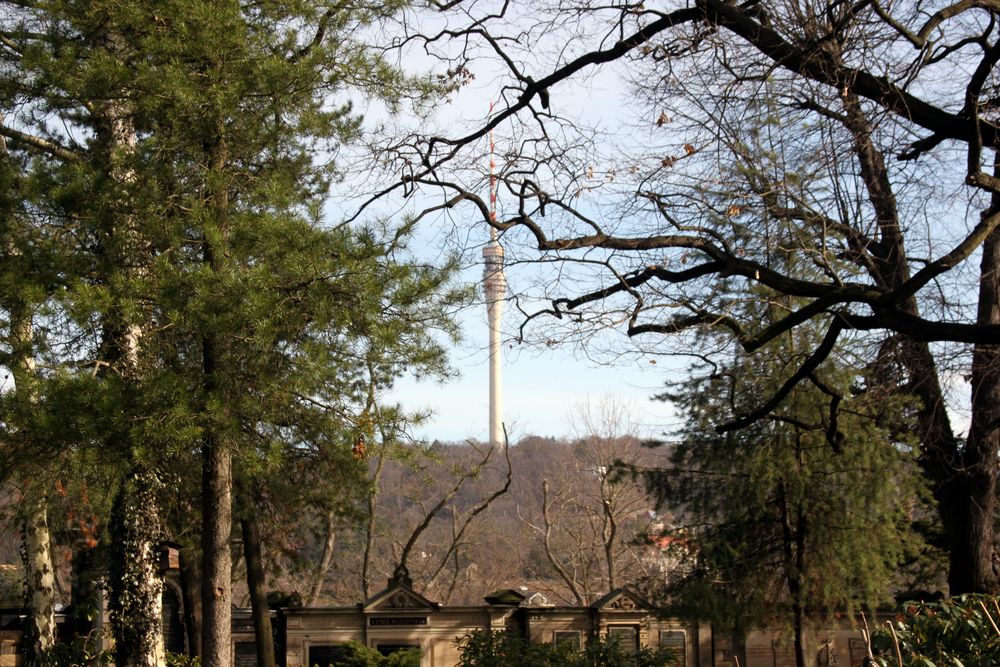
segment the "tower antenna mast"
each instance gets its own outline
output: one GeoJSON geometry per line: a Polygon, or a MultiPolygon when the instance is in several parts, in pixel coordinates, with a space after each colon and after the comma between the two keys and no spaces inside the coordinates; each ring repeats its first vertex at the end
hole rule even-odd
{"type": "MultiPolygon", "coordinates": [[[[489,243],[484,247],[482,253],[484,262],[483,282],[487,308],[489,331],[489,442],[492,447],[501,446],[504,440],[502,407],[501,344],[500,330],[503,307],[507,284],[503,268],[504,251],[498,242],[496,229],[492,223],[496,223],[496,204],[497,178],[495,173],[494,138],[492,128],[489,135],[490,238],[489,243]]],[[[488,110],[491,116],[494,106],[492,101],[488,110]]]]}

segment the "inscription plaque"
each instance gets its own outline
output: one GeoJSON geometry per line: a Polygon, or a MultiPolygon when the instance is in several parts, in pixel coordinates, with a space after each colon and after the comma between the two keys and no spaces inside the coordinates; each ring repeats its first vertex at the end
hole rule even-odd
{"type": "Polygon", "coordinates": [[[233,667],[257,667],[257,659],[255,642],[237,642],[235,645],[233,667]]]}
{"type": "Polygon", "coordinates": [[[369,626],[401,626],[428,625],[428,617],[374,617],[369,619],[369,626]]]}

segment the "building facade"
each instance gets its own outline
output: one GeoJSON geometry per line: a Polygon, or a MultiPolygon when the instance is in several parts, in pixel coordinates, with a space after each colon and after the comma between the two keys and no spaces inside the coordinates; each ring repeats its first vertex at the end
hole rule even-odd
{"type": "MultiPolygon", "coordinates": [[[[483,606],[444,606],[429,600],[412,589],[405,581],[395,581],[365,602],[353,606],[282,609],[276,616],[278,662],[286,667],[334,667],[347,642],[355,641],[386,654],[402,649],[419,648],[422,667],[451,667],[457,664],[461,639],[475,632],[498,631],[517,633],[529,643],[568,642],[578,647],[598,638],[615,637],[624,647],[668,647],[673,657],[668,667],[795,667],[795,659],[790,635],[772,630],[754,631],[742,636],[716,631],[708,623],[693,624],[657,615],[639,596],[625,589],[612,592],[586,607],[552,605],[516,590],[499,591],[486,597],[483,606]]],[[[868,652],[860,631],[847,620],[812,632],[809,638],[808,654],[814,658],[814,667],[861,667],[868,652]]],[[[256,667],[250,612],[243,610],[244,621],[234,623],[234,667],[256,667]]]]}
{"type": "MultiPolygon", "coordinates": [[[[624,646],[671,648],[671,667],[796,667],[790,633],[774,629],[755,630],[740,636],[717,630],[707,623],[687,623],[657,615],[639,596],[627,590],[614,591],[586,607],[549,605],[541,598],[511,589],[487,595],[482,606],[446,606],[426,599],[404,579],[391,581],[388,587],[361,604],[335,607],[285,608],[271,612],[275,635],[276,663],[285,667],[335,667],[348,642],[355,641],[386,654],[402,649],[419,648],[422,667],[453,667],[459,661],[459,642],[473,632],[500,631],[515,633],[531,644],[565,642],[577,647],[595,639],[614,637],[624,646]]],[[[848,619],[816,629],[806,638],[810,667],[862,667],[868,650],[859,629],[848,619]]],[[[233,667],[257,667],[253,628],[250,609],[233,609],[233,667]]],[[[0,667],[21,667],[24,661],[20,649],[20,610],[0,610],[0,663],[0,667]]]]}

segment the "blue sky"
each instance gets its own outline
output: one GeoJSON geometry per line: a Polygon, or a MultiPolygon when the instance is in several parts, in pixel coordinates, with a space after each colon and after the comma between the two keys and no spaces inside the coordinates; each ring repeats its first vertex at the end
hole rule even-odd
{"type": "MultiPolygon", "coordinates": [[[[551,346],[512,343],[522,318],[509,304],[504,312],[504,421],[513,440],[525,435],[561,436],[573,433],[570,414],[581,401],[611,399],[625,403],[642,436],[655,437],[677,426],[676,416],[670,404],[651,400],[652,395],[663,390],[667,378],[677,379],[683,371],[667,358],[633,355],[617,358],[606,350],[625,351],[630,345],[618,331],[607,334],[622,339],[600,341],[604,353],[569,343],[551,346]]],[[[464,341],[450,350],[451,361],[461,376],[444,384],[403,378],[388,396],[409,409],[430,410],[434,416],[414,433],[422,439],[454,441],[469,438],[486,440],[488,427],[488,334],[484,304],[480,304],[460,315],[464,341]]],[[[620,74],[606,67],[555,92],[553,97],[563,112],[571,109],[574,116],[595,128],[622,127],[621,108],[616,103],[625,84],[620,74]]],[[[433,261],[445,250],[460,250],[465,258],[462,280],[478,284],[482,268],[478,261],[479,248],[487,239],[487,230],[444,215],[423,221],[411,248],[418,259],[433,261]]],[[[438,111],[431,123],[447,134],[459,133],[458,128],[480,123],[487,117],[490,100],[499,94],[499,71],[491,71],[489,61],[477,61],[473,80],[438,111]]],[[[525,294],[540,274],[524,263],[506,270],[510,294],[525,294]]],[[[511,129],[501,127],[497,137],[497,155],[504,151],[504,133],[511,129]]],[[[530,256],[530,251],[512,248],[508,239],[500,240],[511,250],[530,256]]],[[[369,118],[385,119],[377,109],[368,108],[369,118]]],[[[488,167],[487,145],[484,140],[482,171],[488,167]]],[[[546,323],[540,322],[534,332],[544,335],[546,323]]],[[[411,212],[420,207],[409,201],[411,212]]],[[[398,216],[401,210],[387,213],[398,216]]]]}
{"type": "MultiPolygon", "coordinates": [[[[503,377],[504,389],[504,421],[513,442],[524,435],[561,436],[573,434],[571,414],[583,400],[594,402],[610,398],[626,404],[643,437],[655,437],[677,424],[671,404],[651,400],[651,396],[663,388],[667,373],[662,359],[631,358],[605,363],[591,361],[572,348],[558,346],[540,349],[508,343],[504,345],[503,377]]],[[[462,376],[444,384],[407,378],[399,382],[390,396],[409,409],[427,409],[434,413],[432,419],[414,433],[422,439],[452,441],[468,439],[486,440],[488,425],[488,333],[484,305],[463,313],[462,324],[465,341],[451,350],[451,361],[462,376]]],[[[509,341],[518,322],[518,315],[506,312],[503,338],[509,341]]],[[[507,272],[512,291],[517,289],[517,273],[507,272]]]]}

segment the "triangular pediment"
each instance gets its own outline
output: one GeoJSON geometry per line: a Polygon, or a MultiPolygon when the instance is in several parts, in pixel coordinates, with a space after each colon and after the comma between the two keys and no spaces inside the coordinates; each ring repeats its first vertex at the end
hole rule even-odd
{"type": "Polygon", "coordinates": [[[374,595],[365,603],[364,608],[365,612],[392,611],[405,611],[412,610],[429,611],[437,609],[437,605],[408,587],[400,585],[388,588],[381,592],[374,595]]]}
{"type": "Polygon", "coordinates": [[[527,595],[519,590],[511,589],[503,589],[492,592],[483,598],[489,605],[515,606],[519,605],[526,599],[527,595]]]}
{"type": "Polygon", "coordinates": [[[641,611],[649,608],[648,603],[636,594],[626,589],[618,589],[607,594],[593,603],[592,607],[602,611],[641,611]]]}

